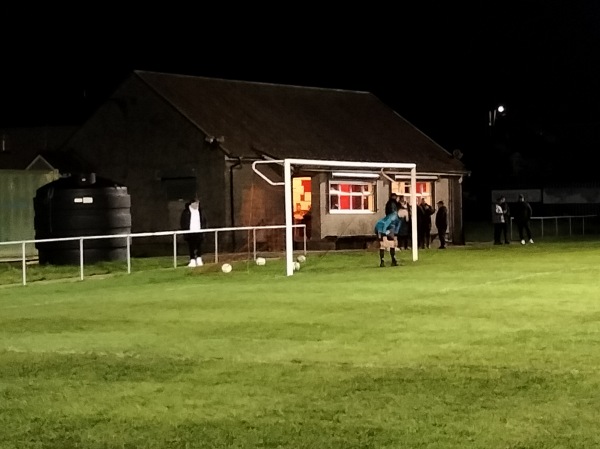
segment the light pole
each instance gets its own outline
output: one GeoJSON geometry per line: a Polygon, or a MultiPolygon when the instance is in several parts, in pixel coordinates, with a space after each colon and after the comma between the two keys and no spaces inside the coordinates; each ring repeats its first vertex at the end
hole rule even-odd
{"type": "Polygon", "coordinates": [[[504,116],[506,111],[505,107],[503,105],[499,105],[493,109],[488,111],[488,123],[491,129],[492,128],[496,125],[495,124],[496,120],[498,116],[504,116]]]}

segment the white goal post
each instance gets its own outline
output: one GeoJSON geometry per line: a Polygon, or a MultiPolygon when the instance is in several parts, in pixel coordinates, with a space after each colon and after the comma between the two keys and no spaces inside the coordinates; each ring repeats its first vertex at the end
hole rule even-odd
{"type": "MultiPolygon", "coordinates": [[[[292,166],[296,165],[303,166],[313,166],[340,167],[360,169],[381,169],[380,174],[388,179],[393,180],[384,173],[384,169],[399,169],[410,170],[410,202],[412,210],[416,212],[416,163],[410,163],[358,162],[346,161],[335,161],[311,159],[293,159],[273,160],[263,160],[253,162],[252,167],[254,171],[271,185],[284,185],[285,191],[286,266],[286,273],[288,277],[294,274],[293,245],[293,224],[292,187],[292,166]],[[264,164],[266,163],[274,163],[283,165],[284,169],[284,182],[273,182],[255,167],[259,164],[264,164]]],[[[411,220],[412,228],[412,255],[413,261],[418,260],[417,227],[417,219],[411,220]]]]}

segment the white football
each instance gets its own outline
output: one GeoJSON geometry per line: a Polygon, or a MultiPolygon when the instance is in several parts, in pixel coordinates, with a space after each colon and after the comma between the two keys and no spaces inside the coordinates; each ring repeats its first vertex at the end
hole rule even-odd
{"type": "Polygon", "coordinates": [[[300,263],[296,261],[295,263],[294,261],[294,270],[297,271],[300,269],[300,263]]]}
{"type": "Polygon", "coordinates": [[[306,261],[306,257],[304,255],[300,255],[297,257],[297,261],[300,263],[304,263],[306,261]]]}
{"type": "Polygon", "coordinates": [[[230,273],[232,270],[232,265],[228,264],[230,263],[224,263],[221,268],[224,273],[230,273]]]}
{"type": "Polygon", "coordinates": [[[256,260],[256,264],[260,266],[262,266],[266,264],[266,259],[262,257],[258,257],[256,260]]]}

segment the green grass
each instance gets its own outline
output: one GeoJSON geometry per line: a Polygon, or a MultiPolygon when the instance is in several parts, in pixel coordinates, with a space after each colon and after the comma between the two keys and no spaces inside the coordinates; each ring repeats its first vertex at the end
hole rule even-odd
{"type": "Polygon", "coordinates": [[[0,449],[9,448],[161,448],[436,448],[527,449],[600,447],[600,300],[599,275],[600,242],[588,238],[498,247],[486,244],[421,251],[417,263],[402,251],[400,267],[379,268],[376,251],[310,254],[299,272],[288,278],[282,260],[269,259],[263,268],[244,261],[233,262],[234,272],[225,275],[213,263],[199,269],[172,268],[168,259],[135,260],[130,275],[123,264],[111,263],[86,268],[86,279],[78,281],[79,267],[27,267],[34,280],[20,286],[20,265],[0,267],[0,349],[0,449]]]}

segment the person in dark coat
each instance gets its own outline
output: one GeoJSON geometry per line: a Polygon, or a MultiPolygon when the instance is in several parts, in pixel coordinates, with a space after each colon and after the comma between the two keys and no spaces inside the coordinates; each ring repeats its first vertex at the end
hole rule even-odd
{"type": "Polygon", "coordinates": [[[532,210],[531,205],[527,202],[521,193],[518,198],[518,202],[513,206],[513,217],[518,229],[519,235],[520,240],[522,245],[526,244],[525,235],[526,233],[529,243],[534,244],[530,227],[530,220],[532,216],[532,210]]]}
{"type": "MultiPolygon", "coordinates": [[[[180,217],[180,229],[182,230],[199,231],[207,227],[205,216],[200,206],[199,200],[195,198],[185,204],[180,217]]],[[[188,245],[189,256],[190,260],[188,266],[191,267],[203,266],[202,253],[203,233],[197,232],[184,234],[184,239],[188,245]]]]}
{"type": "Polygon", "coordinates": [[[446,234],[448,226],[448,213],[447,208],[444,204],[444,202],[440,200],[437,204],[437,211],[435,219],[435,223],[438,231],[438,237],[440,241],[440,245],[439,249],[446,249],[446,234]]]}
{"type": "Polygon", "coordinates": [[[397,212],[397,211],[399,207],[397,195],[396,193],[391,193],[389,198],[385,206],[385,212],[386,216],[392,213],[393,212],[397,212]]]}
{"type": "Polygon", "coordinates": [[[431,218],[435,211],[433,207],[426,202],[425,198],[422,198],[417,206],[417,221],[418,243],[420,249],[430,248],[432,222],[431,218]]]}

